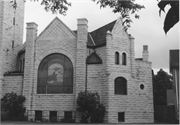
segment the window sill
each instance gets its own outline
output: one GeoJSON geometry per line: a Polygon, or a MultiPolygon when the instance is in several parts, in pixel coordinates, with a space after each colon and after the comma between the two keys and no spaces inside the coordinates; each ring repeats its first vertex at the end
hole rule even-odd
{"type": "Polygon", "coordinates": [[[119,95],[123,96],[127,96],[127,94],[113,94],[118,96],[119,95]]]}
{"type": "Polygon", "coordinates": [[[56,93],[52,94],[54,93],[50,94],[40,94],[36,93],[35,95],[41,95],[46,96],[51,95],[55,96],[53,95],[59,95],[57,96],[61,95],[63,96],[66,95],[76,95],[73,93],[56,93]]]}

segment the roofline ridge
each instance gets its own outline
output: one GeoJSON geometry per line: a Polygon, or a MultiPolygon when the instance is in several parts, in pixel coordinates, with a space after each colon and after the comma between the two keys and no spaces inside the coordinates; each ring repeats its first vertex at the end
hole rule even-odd
{"type": "Polygon", "coordinates": [[[95,45],[96,45],[90,33],[89,34],[89,35],[95,47],[95,45]]]}

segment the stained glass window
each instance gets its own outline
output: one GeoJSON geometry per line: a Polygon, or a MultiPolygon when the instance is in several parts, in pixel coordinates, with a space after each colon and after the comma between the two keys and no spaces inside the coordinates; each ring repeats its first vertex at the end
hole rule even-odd
{"type": "Polygon", "coordinates": [[[39,67],[38,74],[37,92],[38,93],[44,94],[47,93],[73,93],[73,67],[72,63],[69,58],[62,54],[51,54],[43,59],[39,67]]]}

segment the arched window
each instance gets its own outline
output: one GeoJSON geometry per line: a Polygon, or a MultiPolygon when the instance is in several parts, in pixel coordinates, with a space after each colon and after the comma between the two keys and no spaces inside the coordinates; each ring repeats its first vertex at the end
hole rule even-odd
{"type": "Polygon", "coordinates": [[[127,80],[126,79],[122,77],[117,77],[119,78],[116,78],[114,82],[115,82],[115,94],[126,95],[127,95],[127,80]]]}
{"type": "Polygon", "coordinates": [[[119,64],[119,52],[115,52],[115,64],[119,64]]]}
{"type": "Polygon", "coordinates": [[[126,65],[126,59],[127,61],[126,57],[126,53],[122,53],[122,65],[126,65]]]}
{"type": "Polygon", "coordinates": [[[40,64],[38,71],[38,76],[37,89],[37,93],[41,94],[50,93],[73,93],[73,67],[72,63],[69,58],[64,55],[60,54],[52,54],[44,58],[40,64]]]}

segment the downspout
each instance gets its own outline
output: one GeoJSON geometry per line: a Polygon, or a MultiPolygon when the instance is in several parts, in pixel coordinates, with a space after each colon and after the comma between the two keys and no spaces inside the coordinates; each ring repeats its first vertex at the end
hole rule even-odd
{"type": "Polygon", "coordinates": [[[85,83],[85,94],[87,91],[87,78],[88,74],[87,69],[88,69],[87,62],[87,58],[86,61],[86,70],[85,83]]]}

